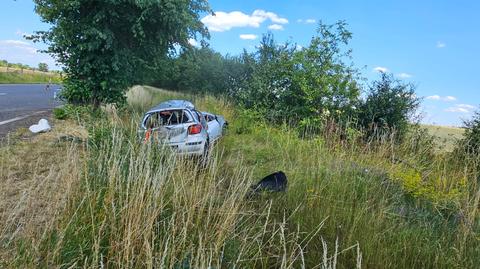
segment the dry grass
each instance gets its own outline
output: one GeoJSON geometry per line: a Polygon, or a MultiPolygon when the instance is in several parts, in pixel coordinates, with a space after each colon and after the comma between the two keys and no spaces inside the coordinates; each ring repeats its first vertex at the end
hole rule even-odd
{"type": "Polygon", "coordinates": [[[454,149],[455,143],[459,140],[463,138],[464,133],[464,129],[456,127],[445,126],[427,125],[421,125],[427,129],[430,134],[436,137],[436,142],[439,150],[444,151],[450,152],[454,149]]]}
{"type": "Polygon", "coordinates": [[[63,141],[64,138],[75,137],[82,139],[86,138],[86,130],[71,122],[57,122],[52,132],[42,134],[35,136],[25,129],[20,129],[5,140],[0,148],[0,190],[0,249],[0,258],[6,260],[14,259],[13,246],[19,240],[37,241],[41,239],[42,233],[56,221],[57,217],[63,210],[74,186],[78,184],[80,159],[83,149],[82,145],[75,142],[63,141]]]}
{"type": "Polygon", "coordinates": [[[35,70],[10,68],[0,67],[0,84],[4,84],[27,83],[60,83],[62,79],[60,75],[56,73],[50,72],[33,71],[35,70]]]}
{"type": "MultiPolygon", "coordinates": [[[[240,113],[224,100],[207,96],[190,96],[149,88],[136,87],[128,94],[133,113],[116,113],[114,108],[88,122],[89,140],[87,144],[60,143],[58,149],[47,145],[56,143],[59,135],[54,132],[23,141],[12,142],[6,146],[11,151],[0,151],[1,176],[13,181],[20,170],[27,172],[24,180],[31,180],[23,188],[29,197],[39,197],[49,210],[30,202],[21,209],[10,209],[8,221],[2,227],[12,240],[2,239],[10,258],[4,262],[5,267],[164,268],[302,268],[384,268],[453,267],[472,268],[478,263],[479,237],[478,211],[480,193],[468,174],[447,160],[418,158],[425,153],[409,147],[399,150],[389,144],[367,147],[363,144],[344,145],[332,138],[317,137],[303,140],[291,128],[268,125],[249,113],[240,113]],[[172,156],[167,149],[138,143],[136,129],[142,112],[160,101],[173,98],[185,98],[194,102],[200,109],[223,114],[231,124],[227,136],[214,148],[212,158],[206,167],[197,162],[172,156]],[[252,182],[276,170],[284,170],[289,177],[289,190],[283,194],[267,194],[247,200],[246,195],[252,182]],[[44,181],[57,184],[62,193],[46,197],[52,190],[34,182],[39,165],[37,160],[48,158],[56,165],[42,172],[44,181]],[[37,221],[35,217],[18,216],[17,212],[33,212],[37,208],[50,219],[37,221]],[[32,227],[32,234],[20,231],[12,238],[15,227],[32,227]],[[33,149],[34,159],[27,159],[27,152],[38,146],[40,153],[33,149]],[[405,159],[404,163],[392,163],[392,155],[405,159]],[[412,163],[422,169],[421,173],[406,163],[412,163]],[[42,223],[48,223],[48,228],[37,227],[42,223]],[[8,223],[31,223],[21,226],[8,223]]],[[[79,128],[72,126],[64,130],[79,128]]]]}
{"type": "MultiPolygon", "coordinates": [[[[222,150],[216,151],[207,168],[195,161],[178,158],[155,146],[139,144],[135,135],[138,117],[128,118],[117,115],[114,109],[106,118],[97,118],[90,127],[90,143],[86,144],[58,142],[68,129],[70,136],[86,138],[85,130],[72,122],[58,122],[52,132],[33,137],[21,133],[2,148],[1,162],[3,182],[8,194],[2,200],[2,239],[2,265],[9,267],[55,267],[59,265],[90,268],[104,267],[123,268],[208,268],[255,267],[296,268],[305,264],[305,250],[312,238],[318,237],[325,220],[319,219],[315,229],[308,234],[296,229],[290,229],[289,220],[293,212],[284,212],[281,218],[272,215],[273,200],[250,201],[245,198],[252,180],[250,171],[240,162],[226,170],[222,163],[222,150]]],[[[322,258],[315,263],[324,268],[335,268],[341,248],[337,245],[330,246],[323,240],[322,258]]],[[[214,99],[207,97],[196,100],[200,107],[208,108],[214,99]]],[[[357,263],[361,264],[361,255],[356,245],[345,251],[357,253],[357,263]]],[[[218,110],[230,106],[225,102],[218,102],[218,110]]],[[[150,103],[141,105],[146,108],[150,103]]]]}
{"type": "Polygon", "coordinates": [[[0,73],[10,73],[29,74],[39,74],[47,76],[57,77],[60,76],[56,73],[52,72],[45,72],[36,70],[26,69],[15,68],[3,66],[0,66],[0,73]]]}

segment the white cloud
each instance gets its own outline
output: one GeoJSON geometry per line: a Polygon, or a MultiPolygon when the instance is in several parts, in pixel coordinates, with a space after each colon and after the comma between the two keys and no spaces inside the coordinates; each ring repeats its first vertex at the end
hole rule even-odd
{"type": "Polygon", "coordinates": [[[283,30],[284,28],[282,25],[278,24],[273,24],[269,26],[268,25],[268,29],[273,30],[283,30]]]}
{"type": "Polygon", "coordinates": [[[441,100],[441,96],[437,95],[433,95],[431,96],[427,96],[426,99],[431,100],[441,100]]]}
{"type": "Polygon", "coordinates": [[[385,67],[376,67],[372,70],[375,72],[377,72],[384,73],[389,72],[389,69],[385,67]]]}
{"type": "Polygon", "coordinates": [[[427,96],[426,99],[429,100],[443,101],[448,102],[452,102],[457,100],[457,98],[453,96],[442,96],[444,97],[437,95],[433,95],[431,96],[427,96]]]}
{"type": "Polygon", "coordinates": [[[457,113],[469,113],[469,111],[467,109],[458,107],[452,107],[445,109],[446,112],[457,113]]]}
{"type": "Polygon", "coordinates": [[[438,41],[436,47],[439,48],[445,48],[446,46],[446,44],[444,42],[438,41]]]}
{"type": "Polygon", "coordinates": [[[187,40],[189,41],[188,42],[191,46],[195,46],[195,47],[199,45],[199,44],[195,39],[191,38],[187,40]]]}
{"type": "MultiPolygon", "coordinates": [[[[38,49],[36,48],[30,43],[20,40],[0,40],[0,56],[3,54],[8,54],[10,50],[15,50],[25,54],[33,55],[38,53],[38,49]]],[[[4,57],[0,57],[1,58],[7,60],[7,56],[2,56],[4,57]]]]}
{"type": "Polygon", "coordinates": [[[282,18],[280,17],[276,14],[272,12],[267,12],[263,10],[255,10],[252,15],[252,16],[257,17],[261,17],[266,19],[270,19],[273,23],[282,24],[287,24],[288,22],[289,21],[285,18],[282,18]]]}
{"type": "Polygon", "coordinates": [[[401,73],[397,74],[398,77],[402,79],[407,79],[412,77],[412,75],[407,73],[401,73]]]}
{"type": "Polygon", "coordinates": [[[475,106],[466,104],[457,104],[456,106],[467,109],[471,110],[475,109],[475,106]]]}
{"type": "Polygon", "coordinates": [[[17,46],[27,46],[25,47],[31,46],[31,44],[27,42],[20,40],[0,40],[0,44],[4,45],[17,46]]]}
{"type": "Polygon", "coordinates": [[[34,67],[38,65],[38,63],[43,62],[48,63],[49,67],[55,69],[56,64],[52,57],[47,54],[41,53],[37,47],[30,43],[22,40],[0,40],[0,59],[3,59],[13,63],[20,63],[29,65],[34,67]]]}
{"type": "Polygon", "coordinates": [[[444,110],[447,112],[456,113],[472,113],[475,108],[476,107],[471,105],[465,104],[458,104],[452,107],[450,107],[444,110]]]}
{"type": "Polygon", "coordinates": [[[316,20],[314,19],[298,19],[297,22],[300,23],[308,24],[312,24],[316,23],[316,20]]]}
{"type": "Polygon", "coordinates": [[[444,96],[444,101],[448,101],[446,102],[451,101],[455,101],[458,99],[456,97],[452,96],[446,96],[445,98],[444,96]]]}
{"type": "Polygon", "coordinates": [[[217,32],[222,32],[230,30],[236,27],[249,27],[258,28],[261,24],[267,20],[269,20],[275,24],[287,24],[289,20],[280,17],[276,14],[272,12],[268,12],[263,10],[256,10],[250,15],[246,14],[242,12],[238,11],[229,12],[229,13],[220,11],[215,13],[215,15],[208,15],[204,17],[201,21],[207,26],[210,31],[217,32]]]}
{"type": "Polygon", "coordinates": [[[257,35],[251,34],[241,34],[239,37],[244,40],[255,40],[257,37],[257,35]]]}

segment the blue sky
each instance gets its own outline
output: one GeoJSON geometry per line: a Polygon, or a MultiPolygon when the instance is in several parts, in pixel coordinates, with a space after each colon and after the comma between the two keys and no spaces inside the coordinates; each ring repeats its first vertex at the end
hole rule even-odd
{"type": "MultiPolygon", "coordinates": [[[[211,0],[210,5],[218,16],[212,17],[205,14],[203,20],[210,30],[211,34],[210,44],[215,49],[225,54],[237,54],[245,48],[251,50],[257,45],[262,34],[271,31],[279,42],[291,41],[303,46],[307,45],[315,30],[319,20],[330,24],[342,19],[346,21],[353,36],[350,46],[353,50],[354,62],[361,69],[364,76],[370,80],[378,78],[378,70],[388,70],[399,78],[416,84],[418,95],[424,97],[422,109],[424,116],[424,122],[446,125],[460,125],[462,118],[468,118],[474,109],[480,105],[480,78],[477,65],[480,61],[479,45],[480,41],[480,1],[471,1],[423,0],[383,1],[371,0],[367,1],[343,0],[330,1],[314,0],[244,0],[240,1],[220,0],[211,0]]],[[[33,11],[34,6],[31,0],[2,0],[0,4],[0,59],[36,65],[40,62],[46,62],[53,67],[54,61],[46,55],[35,52],[35,48],[42,48],[41,44],[32,44],[22,38],[23,34],[47,28],[33,11]]]]}

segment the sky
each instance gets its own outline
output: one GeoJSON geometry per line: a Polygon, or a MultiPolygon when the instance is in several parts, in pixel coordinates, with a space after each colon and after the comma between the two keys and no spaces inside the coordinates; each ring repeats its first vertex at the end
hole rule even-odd
{"type": "MultiPolygon", "coordinates": [[[[424,123],[457,126],[461,125],[463,119],[468,119],[480,104],[480,77],[477,65],[480,61],[480,1],[424,0],[420,1],[406,0],[401,1],[313,0],[210,0],[210,5],[216,15],[202,14],[202,21],[209,29],[211,36],[209,42],[212,48],[224,54],[236,55],[244,49],[253,50],[259,43],[262,34],[272,32],[279,43],[289,41],[301,46],[307,46],[311,38],[315,33],[319,20],[330,25],[340,20],[346,21],[353,37],[349,46],[353,51],[353,61],[364,77],[371,81],[378,78],[380,71],[390,72],[400,79],[417,85],[417,95],[423,98],[421,111],[424,123]]],[[[52,58],[36,51],[46,47],[41,44],[34,44],[24,39],[23,35],[48,28],[34,12],[34,3],[30,0],[0,0],[0,58],[13,62],[19,62],[35,66],[40,62],[46,62],[50,67],[57,68],[52,58]]]]}

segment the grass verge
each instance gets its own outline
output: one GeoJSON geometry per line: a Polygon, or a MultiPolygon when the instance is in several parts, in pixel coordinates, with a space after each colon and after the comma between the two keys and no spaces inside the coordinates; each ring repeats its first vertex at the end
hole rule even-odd
{"type": "Polygon", "coordinates": [[[8,72],[10,73],[0,72],[0,84],[21,84],[54,83],[61,83],[61,78],[57,75],[51,75],[30,73],[8,72]]]}
{"type": "MultiPolygon", "coordinates": [[[[15,257],[4,261],[7,267],[71,267],[128,267],[203,268],[207,267],[310,268],[474,268],[479,262],[480,247],[478,210],[480,197],[477,184],[464,167],[443,155],[425,157],[424,148],[417,149],[413,140],[398,148],[386,142],[379,144],[347,143],[337,140],[334,134],[301,139],[296,131],[286,126],[270,126],[252,112],[235,108],[227,101],[209,96],[189,96],[147,87],[135,87],[128,95],[130,106],[125,112],[108,111],[95,116],[83,115],[76,121],[89,130],[88,142],[82,143],[82,159],[64,153],[61,162],[76,163],[69,172],[75,179],[74,191],[68,192],[67,201],[46,229],[32,240],[14,236],[6,246],[15,257]],[[190,160],[179,159],[159,146],[139,143],[136,131],[142,112],[162,100],[188,98],[201,109],[224,115],[231,124],[227,134],[215,147],[209,165],[205,168],[190,160]],[[289,190],[284,194],[263,194],[252,199],[245,198],[250,185],[261,177],[278,170],[284,171],[289,178],[289,190]]],[[[2,167],[13,167],[4,161],[2,167]]],[[[64,177],[67,172],[57,169],[64,177]]]]}

